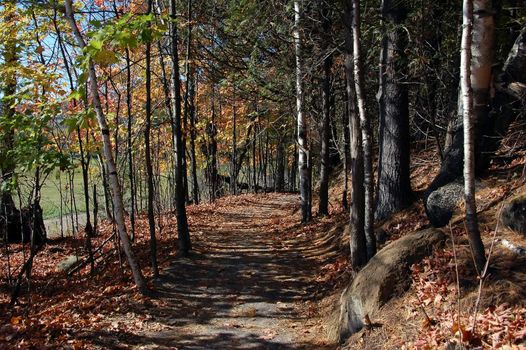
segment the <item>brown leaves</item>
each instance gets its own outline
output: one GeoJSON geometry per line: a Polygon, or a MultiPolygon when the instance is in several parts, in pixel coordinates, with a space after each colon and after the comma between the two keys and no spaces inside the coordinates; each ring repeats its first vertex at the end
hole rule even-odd
{"type": "Polygon", "coordinates": [[[462,304],[460,318],[457,313],[458,309],[456,283],[454,275],[454,265],[452,259],[452,252],[444,250],[436,252],[432,257],[424,259],[422,264],[412,266],[414,288],[416,296],[413,302],[414,315],[418,315],[420,309],[425,317],[423,321],[418,339],[413,343],[414,349],[434,349],[447,343],[452,344],[461,344],[476,348],[482,346],[494,349],[520,349],[526,338],[526,309],[519,306],[512,306],[505,304],[488,307],[477,317],[475,331],[472,329],[473,321],[472,307],[462,304]]]}

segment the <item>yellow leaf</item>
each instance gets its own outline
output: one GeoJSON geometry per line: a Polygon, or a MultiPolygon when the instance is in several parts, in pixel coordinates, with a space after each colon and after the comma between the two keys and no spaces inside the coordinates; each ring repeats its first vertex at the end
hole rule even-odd
{"type": "Polygon", "coordinates": [[[10,321],[11,324],[13,325],[17,325],[21,323],[22,319],[22,317],[20,316],[13,316],[10,321]]]}

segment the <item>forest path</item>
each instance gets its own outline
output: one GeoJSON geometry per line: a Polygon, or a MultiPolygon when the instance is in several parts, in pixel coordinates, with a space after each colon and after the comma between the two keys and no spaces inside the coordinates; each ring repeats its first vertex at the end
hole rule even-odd
{"type": "Polygon", "coordinates": [[[215,207],[191,221],[194,250],[191,257],[176,259],[171,267],[162,272],[162,277],[157,287],[162,299],[168,300],[166,306],[157,316],[170,326],[168,330],[147,334],[136,343],[145,344],[138,348],[167,349],[332,349],[336,347],[325,344],[319,321],[309,307],[313,302],[314,279],[319,269],[320,261],[312,249],[312,242],[306,236],[293,232],[300,226],[293,224],[299,221],[297,195],[283,194],[265,194],[257,196],[250,195],[234,197],[225,205],[215,207]]]}

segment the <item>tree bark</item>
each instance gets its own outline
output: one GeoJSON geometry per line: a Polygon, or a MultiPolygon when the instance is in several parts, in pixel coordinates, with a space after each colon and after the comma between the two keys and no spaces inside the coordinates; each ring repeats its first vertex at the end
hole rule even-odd
{"type": "Polygon", "coordinates": [[[171,51],[172,67],[172,105],[174,121],[173,125],[176,149],[176,198],[175,198],[177,222],[179,253],[183,256],[187,256],[191,246],[190,236],[187,219],[185,203],[184,173],[183,156],[184,148],[182,136],[181,119],[181,100],[179,70],[178,45],[177,14],[176,0],[170,0],[170,9],[169,13],[171,21],[170,26],[171,51]]]}
{"type": "MultiPolygon", "coordinates": [[[[365,217],[364,226],[367,248],[367,261],[376,253],[376,241],[374,231],[374,211],[373,207],[374,193],[373,157],[371,124],[365,106],[365,97],[364,87],[363,68],[361,56],[361,37],[360,0],[353,0],[352,36],[353,50],[354,76],[354,80],[358,110],[362,135],[363,150],[365,201],[365,217]]],[[[353,166],[353,173],[355,169],[353,166]]]]}
{"type": "Polygon", "coordinates": [[[276,173],[276,179],[275,188],[277,192],[283,192],[285,188],[285,146],[284,141],[285,138],[280,135],[279,134],[278,139],[276,157],[277,166],[276,173]]]}
{"type": "Polygon", "coordinates": [[[344,104],[345,106],[344,113],[341,114],[342,118],[343,147],[344,176],[344,188],[342,194],[342,206],[344,210],[349,210],[348,195],[349,189],[348,185],[350,165],[350,124],[351,112],[356,113],[355,109],[354,100],[354,96],[348,97],[350,91],[348,86],[349,82],[345,78],[345,89],[343,93],[344,104]]]}
{"type": "MultiPolygon", "coordinates": [[[[473,2],[474,14],[472,29],[473,34],[471,48],[473,55],[470,65],[471,75],[470,73],[471,86],[473,90],[474,146],[475,172],[479,173],[487,167],[489,156],[496,150],[496,146],[502,138],[502,135],[496,135],[494,130],[502,131],[502,127],[497,127],[502,121],[506,126],[509,121],[508,116],[503,111],[509,103],[495,98],[491,100],[490,95],[494,49],[494,26],[493,11],[490,0],[477,0],[473,2]],[[495,117],[492,113],[501,115],[495,117]]],[[[464,119],[462,91],[459,91],[457,116],[452,125],[452,132],[451,143],[446,152],[439,172],[425,193],[424,202],[427,214],[433,226],[445,226],[450,219],[450,215],[438,214],[442,212],[435,209],[436,205],[430,198],[432,193],[444,186],[455,181],[463,176],[464,146],[464,130],[463,123],[464,119]]]]}
{"type": "Polygon", "coordinates": [[[192,80],[192,84],[190,86],[190,153],[191,157],[192,189],[192,196],[194,204],[199,204],[199,188],[197,174],[197,164],[195,143],[196,137],[196,127],[197,117],[195,99],[195,93],[197,86],[198,81],[196,74],[193,70],[190,76],[192,80]]]}
{"type": "Polygon", "coordinates": [[[301,13],[300,1],[296,0],[294,3],[295,19],[293,36],[295,47],[296,75],[296,101],[297,123],[298,163],[298,171],[300,179],[300,191],[302,214],[302,223],[306,223],[311,220],[310,184],[309,159],[309,148],[307,134],[307,125],[304,116],[304,103],[303,78],[302,47],[300,31],[301,27],[301,13]]]}
{"type": "Polygon", "coordinates": [[[354,64],[356,57],[353,57],[354,45],[352,26],[354,22],[353,11],[354,0],[347,0],[345,4],[345,70],[347,83],[346,88],[349,112],[350,146],[351,187],[351,193],[352,199],[350,209],[350,250],[351,262],[354,268],[358,268],[366,264],[368,260],[368,256],[365,229],[365,201],[364,156],[362,134],[362,130],[359,116],[356,112],[355,103],[355,87],[354,64]]]}
{"type": "Polygon", "coordinates": [[[189,196],[188,175],[186,154],[186,137],[188,130],[188,121],[190,113],[190,99],[191,69],[190,65],[191,53],[192,31],[192,0],[187,0],[187,38],[186,47],[185,70],[185,77],[186,79],[185,84],[184,107],[183,126],[184,126],[182,135],[184,152],[183,153],[183,169],[184,179],[185,197],[187,202],[189,202],[189,196]]]}
{"type": "Polygon", "coordinates": [[[407,74],[407,57],[405,53],[407,44],[405,36],[405,30],[402,26],[406,18],[407,10],[402,1],[394,0],[383,0],[382,7],[383,17],[387,27],[389,28],[383,39],[381,54],[379,100],[380,123],[379,134],[378,190],[375,214],[377,220],[384,220],[394,213],[408,206],[411,201],[410,170],[410,149],[408,91],[405,81],[407,74]]]}
{"type": "Polygon", "coordinates": [[[471,70],[472,62],[472,56],[473,0],[463,0],[463,25],[461,47],[461,87],[462,97],[464,134],[464,194],[467,228],[470,246],[478,273],[481,275],[486,261],[485,253],[478,226],[475,196],[475,176],[474,123],[476,116],[474,109],[474,102],[473,85],[477,86],[476,79],[472,79],[472,73],[476,76],[476,70],[471,70]]]}
{"type": "MultiPolygon", "coordinates": [[[[134,278],[135,283],[139,291],[144,294],[148,292],[146,283],[132,249],[131,244],[126,229],[122,196],[116,165],[114,161],[106,116],[103,112],[98,87],[97,76],[93,62],[89,62],[89,69],[90,90],[92,98],[92,103],[102,135],[103,147],[112,188],[113,200],[115,211],[115,220],[118,230],[120,239],[134,278]]],[[[65,0],[66,18],[73,32],[75,39],[80,47],[84,48],[86,44],[77,25],[74,17],[72,0],[65,0]]]]}
{"type": "Polygon", "coordinates": [[[331,105],[331,92],[330,83],[331,77],[332,55],[328,53],[331,31],[331,27],[330,14],[326,4],[322,4],[321,18],[323,34],[323,48],[322,53],[325,57],[323,61],[322,99],[322,111],[321,136],[320,169],[319,192],[319,206],[318,213],[323,216],[329,214],[329,202],[328,198],[330,167],[330,149],[331,105]]]}
{"type": "MultiPolygon", "coordinates": [[[[150,258],[152,270],[154,278],[159,277],[159,271],[157,261],[157,244],[155,226],[154,199],[155,195],[154,190],[153,172],[151,156],[150,134],[151,126],[152,105],[151,90],[151,42],[147,40],[146,44],[145,57],[146,65],[145,69],[146,81],[146,89],[145,118],[144,138],[145,146],[145,161],[147,176],[147,194],[148,198],[147,203],[148,219],[150,239],[150,258]]],[[[152,8],[152,0],[148,0],[147,15],[151,14],[152,8]]],[[[151,23],[148,23],[148,27],[151,27],[151,23]]]]}
{"type": "Polygon", "coordinates": [[[236,195],[237,193],[237,174],[236,170],[237,154],[237,131],[236,96],[236,89],[234,84],[233,88],[232,111],[232,149],[231,158],[230,181],[230,190],[231,194],[236,195]]]}
{"type": "Polygon", "coordinates": [[[132,107],[131,74],[131,70],[130,53],[128,48],[125,49],[126,69],[126,94],[127,116],[127,143],[128,171],[128,176],[130,184],[130,206],[131,204],[130,213],[131,237],[132,242],[135,238],[135,216],[136,212],[135,193],[135,185],[133,160],[132,137],[132,119],[133,121],[132,107]]]}

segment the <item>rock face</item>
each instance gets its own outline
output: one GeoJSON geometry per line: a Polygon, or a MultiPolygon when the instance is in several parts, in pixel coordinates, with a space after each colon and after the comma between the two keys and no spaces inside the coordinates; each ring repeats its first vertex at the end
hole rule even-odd
{"type": "Polygon", "coordinates": [[[348,337],[362,328],[365,315],[373,316],[379,309],[393,297],[401,294],[409,288],[411,283],[410,266],[431,253],[434,247],[442,245],[445,240],[445,235],[437,229],[428,229],[409,234],[390,244],[377,253],[369,262],[355,277],[350,286],[345,289],[340,298],[340,309],[338,334],[340,342],[345,341],[348,337]]]}
{"type": "Polygon", "coordinates": [[[521,196],[512,200],[507,204],[503,207],[501,219],[504,225],[517,232],[523,235],[526,235],[526,196],[521,196]]]}
{"type": "Polygon", "coordinates": [[[447,184],[431,192],[425,199],[425,205],[426,213],[432,225],[436,227],[442,227],[448,224],[454,212],[463,198],[463,183],[455,181],[447,184]]]}

